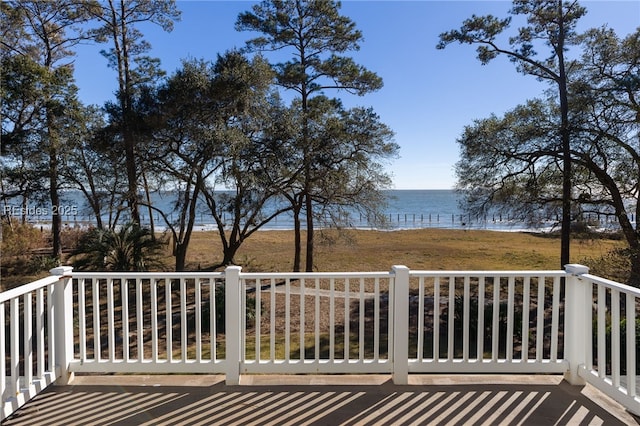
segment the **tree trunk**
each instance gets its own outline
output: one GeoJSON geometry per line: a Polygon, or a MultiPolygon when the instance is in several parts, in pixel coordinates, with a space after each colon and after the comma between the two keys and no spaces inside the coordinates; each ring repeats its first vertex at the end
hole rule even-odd
{"type": "Polygon", "coordinates": [[[90,200],[90,205],[94,213],[96,220],[96,225],[98,229],[102,229],[105,227],[104,226],[101,215],[100,201],[98,198],[97,194],[93,193],[92,192],[92,197],[90,200]]]}
{"type": "Polygon", "coordinates": [[[293,272],[299,272],[301,263],[301,231],[300,210],[299,205],[296,204],[293,211],[294,225],[294,251],[293,272]]]}
{"type": "Polygon", "coordinates": [[[306,249],[306,272],[312,272],[314,264],[314,231],[313,210],[313,206],[310,193],[308,191],[305,197],[306,221],[307,228],[306,249]]]}
{"type": "MultiPolygon", "coordinates": [[[[50,255],[59,260],[58,261],[59,264],[62,259],[62,240],[61,236],[62,232],[62,216],[60,216],[60,195],[57,186],[52,186],[57,184],[57,174],[50,176],[50,183],[51,187],[49,190],[51,197],[51,234],[53,241],[53,249],[50,255]]],[[[53,166],[57,168],[57,165],[53,166]]]]}
{"type": "MultiPolygon", "coordinates": [[[[568,124],[563,124],[563,159],[562,212],[561,235],[561,251],[560,268],[564,270],[564,266],[570,263],[570,248],[571,226],[572,187],[571,170],[571,160],[570,145],[568,131],[564,130],[568,124]]],[[[564,121],[564,114],[563,115],[563,123],[564,121]]]]}
{"type": "MultiPolygon", "coordinates": [[[[563,173],[562,188],[562,212],[561,235],[561,251],[560,268],[563,270],[565,265],[570,263],[571,210],[572,202],[572,173],[571,169],[572,161],[571,157],[570,128],[568,113],[569,109],[567,87],[567,78],[564,60],[564,50],[565,40],[564,21],[559,18],[559,30],[557,52],[558,57],[559,73],[558,85],[560,102],[561,116],[561,132],[563,173]]],[[[558,0],[558,16],[563,16],[563,2],[558,0]]]]}
{"type": "Polygon", "coordinates": [[[233,265],[235,256],[241,244],[240,242],[231,242],[229,245],[224,248],[223,255],[223,265],[226,266],[233,265]]]}
{"type": "Polygon", "coordinates": [[[27,223],[28,202],[27,196],[23,194],[22,199],[21,219],[21,224],[24,225],[27,223]]]}
{"type": "Polygon", "coordinates": [[[174,244],[175,266],[175,271],[178,272],[185,270],[186,259],[188,244],[175,242],[174,244]]]}
{"type": "Polygon", "coordinates": [[[156,239],[155,234],[155,228],[153,216],[153,210],[150,196],[150,192],[147,179],[146,174],[143,170],[142,175],[144,186],[146,200],[149,216],[149,222],[152,239],[154,240],[156,239]]]}
{"type": "Polygon", "coordinates": [[[60,201],[59,192],[57,187],[57,159],[53,155],[50,159],[50,192],[52,221],[52,243],[53,247],[52,252],[52,257],[58,259],[58,263],[60,264],[62,257],[62,245],[61,241],[62,221],[60,213],[60,201]],[[53,172],[54,168],[56,172],[53,172]]]}
{"type": "MultiPolygon", "coordinates": [[[[101,214],[101,206],[100,197],[96,189],[93,175],[88,168],[85,171],[88,180],[89,186],[89,190],[85,189],[85,187],[81,185],[81,190],[82,190],[95,216],[96,220],[96,225],[98,229],[103,229],[103,224],[101,214]]],[[[86,163],[83,159],[83,164],[86,163]]]]}
{"type": "Polygon", "coordinates": [[[59,168],[58,159],[58,151],[57,146],[58,142],[56,133],[53,127],[55,124],[50,110],[47,110],[47,122],[49,142],[49,188],[51,205],[52,223],[52,257],[57,259],[59,265],[62,259],[62,245],[61,241],[62,221],[60,213],[60,199],[58,185],[59,168]]]}
{"type": "MultiPolygon", "coordinates": [[[[176,233],[174,233],[173,252],[176,258],[176,263],[175,265],[176,271],[183,271],[185,268],[186,260],[186,256],[195,221],[196,211],[196,203],[199,192],[200,185],[202,184],[200,179],[198,179],[194,191],[193,197],[188,202],[188,210],[182,212],[188,215],[185,221],[184,215],[179,220],[180,226],[180,230],[176,233]]],[[[150,215],[152,215],[152,209],[149,208],[150,215]]],[[[185,203],[187,203],[186,196],[185,194],[185,203]]]]}
{"type": "Polygon", "coordinates": [[[125,154],[125,165],[128,183],[127,201],[131,216],[130,221],[137,225],[140,225],[140,218],[138,200],[137,176],[135,142],[135,137],[133,133],[131,124],[132,106],[132,88],[131,75],[129,63],[129,42],[126,15],[126,1],[120,0],[120,20],[116,19],[115,8],[111,5],[114,43],[118,68],[119,90],[119,96],[122,118],[122,132],[125,154]]]}
{"type": "Polygon", "coordinates": [[[124,131],[125,156],[127,179],[128,177],[128,187],[127,200],[131,216],[130,221],[138,225],[140,224],[140,219],[137,195],[137,183],[136,162],[133,136],[128,129],[127,118],[125,118],[124,131]]]}

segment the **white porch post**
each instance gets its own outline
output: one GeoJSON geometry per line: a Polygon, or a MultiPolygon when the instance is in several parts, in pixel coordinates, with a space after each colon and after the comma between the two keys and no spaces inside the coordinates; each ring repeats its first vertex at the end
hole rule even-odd
{"type": "Polygon", "coordinates": [[[69,367],[74,355],[73,328],[73,310],[72,267],[62,266],[50,270],[50,274],[60,276],[59,281],[53,285],[53,290],[52,299],[53,305],[54,333],[53,346],[49,349],[54,351],[55,365],[59,371],[57,375],[59,376],[55,382],[58,385],[67,385],[72,381],[74,376],[69,367]]]}
{"type": "Polygon", "coordinates": [[[565,336],[564,357],[569,363],[569,369],[563,377],[572,385],[585,385],[585,380],[579,374],[579,369],[586,364],[588,357],[587,352],[592,346],[588,344],[592,327],[589,322],[591,317],[590,312],[592,308],[592,288],[580,279],[580,275],[587,274],[589,270],[586,266],[575,264],[569,264],[564,266],[567,273],[565,289],[565,336]]]}
{"type": "Polygon", "coordinates": [[[238,385],[240,376],[241,348],[242,336],[241,338],[242,326],[242,303],[240,277],[241,267],[237,266],[230,266],[225,269],[225,336],[226,350],[225,361],[226,365],[225,370],[227,385],[238,385]]]}
{"type": "Polygon", "coordinates": [[[391,270],[395,274],[393,293],[393,334],[393,372],[392,377],[394,384],[401,385],[408,384],[408,337],[409,315],[409,268],[401,265],[394,265],[391,270]]]}

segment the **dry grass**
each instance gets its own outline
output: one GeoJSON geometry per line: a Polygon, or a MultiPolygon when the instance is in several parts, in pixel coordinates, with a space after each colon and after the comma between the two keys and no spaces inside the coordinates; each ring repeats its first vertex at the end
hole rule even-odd
{"type": "MultiPolygon", "coordinates": [[[[401,231],[327,230],[316,232],[315,271],[385,271],[395,264],[405,265],[413,269],[436,270],[500,270],[555,269],[559,267],[560,239],[553,237],[519,232],[473,231],[441,229],[418,229],[401,231]]],[[[294,236],[293,231],[261,231],[254,234],[243,244],[234,261],[246,271],[271,272],[285,272],[293,270],[294,236]]],[[[187,270],[204,270],[220,263],[222,258],[222,247],[217,232],[194,232],[187,257],[187,270]]],[[[622,241],[600,238],[590,239],[577,239],[572,242],[572,263],[588,263],[587,258],[597,259],[614,248],[625,246],[622,241]]],[[[0,286],[0,291],[29,282],[47,275],[46,269],[36,275],[28,275],[18,261],[23,258],[8,257],[3,252],[0,256],[0,263],[4,270],[0,286]]],[[[167,247],[163,270],[173,270],[175,261],[167,247]]]]}
{"type": "MultiPolygon", "coordinates": [[[[436,270],[498,270],[555,269],[559,268],[560,239],[518,232],[473,231],[437,229],[414,230],[386,232],[382,231],[333,230],[317,232],[316,237],[315,271],[385,271],[395,264],[403,264],[413,269],[436,270]]],[[[253,234],[244,244],[235,259],[236,263],[243,266],[244,270],[266,272],[292,270],[294,250],[292,231],[264,231],[253,234]]],[[[221,247],[217,234],[212,232],[198,232],[194,234],[188,255],[188,268],[192,270],[210,267],[221,261],[221,247]]],[[[623,242],[606,239],[581,239],[572,241],[572,262],[576,263],[590,257],[599,257],[613,248],[622,246],[623,242]]],[[[172,265],[169,257],[166,264],[172,265]]]]}

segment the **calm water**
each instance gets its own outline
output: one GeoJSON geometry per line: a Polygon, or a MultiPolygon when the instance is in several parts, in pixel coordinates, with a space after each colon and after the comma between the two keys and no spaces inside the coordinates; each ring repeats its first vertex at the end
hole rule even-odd
{"type": "MultiPolygon", "coordinates": [[[[348,226],[361,229],[379,228],[395,230],[402,229],[429,228],[455,228],[474,229],[517,230],[527,229],[523,222],[499,217],[473,218],[463,215],[459,207],[457,194],[451,190],[391,190],[385,192],[389,204],[384,210],[386,223],[382,225],[369,223],[366,218],[357,213],[351,216],[348,226]]],[[[64,222],[70,226],[93,223],[93,218],[89,213],[79,192],[70,192],[65,194],[61,208],[64,222]]],[[[175,216],[171,214],[175,198],[172,193],[153,194],[153,204],[167,213],[171,220],[175,216]]],[[[31,222],[45,224],[50,220],[50,209],[41,205],[32,206],[28,205],[28,217],[31,222]]],[[[261,229],[293,229],[293,218],[289,215],[283,214],[261,229]]],[[[213,219],[203,211],[198,214],[196,229],[201,230],[215,229],[213,219]]],[[[14,205],[3,206],[4,213],[20,216],[21,208],[14,205]]],[[[158,230],[165,225],[159,215],[154,215],[154,223],[158,230]]],[[[142,210],[143,222],[149,224],[149,218],[146,210],[142,210]]],[[[550,223],[544,226],[548,227],[553,224],[550,223]]],[[[319,221],[318,226],[324,225],[319,221]]]]}

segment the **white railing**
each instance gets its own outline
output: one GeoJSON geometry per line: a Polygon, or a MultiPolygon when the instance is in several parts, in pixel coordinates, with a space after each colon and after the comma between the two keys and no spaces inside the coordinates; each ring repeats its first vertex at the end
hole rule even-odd
{"type": "MultiPolygon", "coordinates": [[[[77,305],[75,313],[74,334],[76,338],[75,359],[71,366],[72,372],[165,373],[224,373],[224,357],[219,357],[224,336],[216,328],[220,320],[216,321],[217,301],[225,302],[222,293],[216,294],[216,288],[223,290],[225,273],[209,273],[74,273],[77,305]]],[[[241,309],[237,304],[235,310],[241,309]]]]}
{"type": "Polygon", "coordinates": [[[244,312],[241,332],[241,373],[391,373],[393,369],[388,348],[394,347],[393,336],[393,316],[394,272],[346,273],[259,274],[255,273],[240,273],[243,302],[242,306],[248,307],[247,295],[251,295],[251,312],[244,312]]]}
{"type": "Polygon", "coordinates": [[[72,342],[70,332],[66,325],[71,323],[70,274],[72,268],[54,268],[49,277],[0,293],[0,355],[4,361],[0,372],[0,391],[1,401],[0,420],[5,418],[27,402],[55,380],[60,380],[63,384],[68,377],[70,354],[67,342],[72,342]]]}
{"type": "Polygon", "coordinates": [[[580,278],[585,303],[593,308],[584,310],[584,320],[587,336],[584,349],[585,361],[580,367],[579,373],[581,377],[624,405],[637,415],[639,406],[638,387],[640,383],[640,367],[637,362],[640,351],[640,318],[638,314],[640,309],[640,289],[587,274],[586,269],[580,278]]]}
{"type": "Polygon", "coordinates": [[[68,268],[52,269],[52,277],[0,294],[0,350],[8,367],[1,370],[4,417],[43,387],[34,383],[67,382],[76,373],[190,373],[225,374],[227,384],[239,384],[240,374],[389,373],[397,384],[406,384],[410,373],[562,373],[572,385],[588,381],[636,413],[640,413],[640,400],[637,394],[637,328],[625,324],[637,324],[640,290],[589,275],[586,267],[568,264],[565,271],[413,271],[397,265],[388,272],[342,273],[243,273],[239,267],[229,267],[222,273],[77,273],[68,268]]]}
{"type": "Polygon", "coordinates": [[[474,372],[503,373],[562,373],[568,370],[569,365],[563,357],[564,333],[561,326],[564,316],[564,301],[559,300],[562,291],[561,278],[567,275],[562,271],[508,272],[498,271],[468,272],[446,272],[412,271],[409,276],[416,281],[418,293],[410,310],[417,313],[415,323],[409,329],[416,328],[416,345],[410,349],[409,373],[448,372],[467,373],[474,372]]]}

